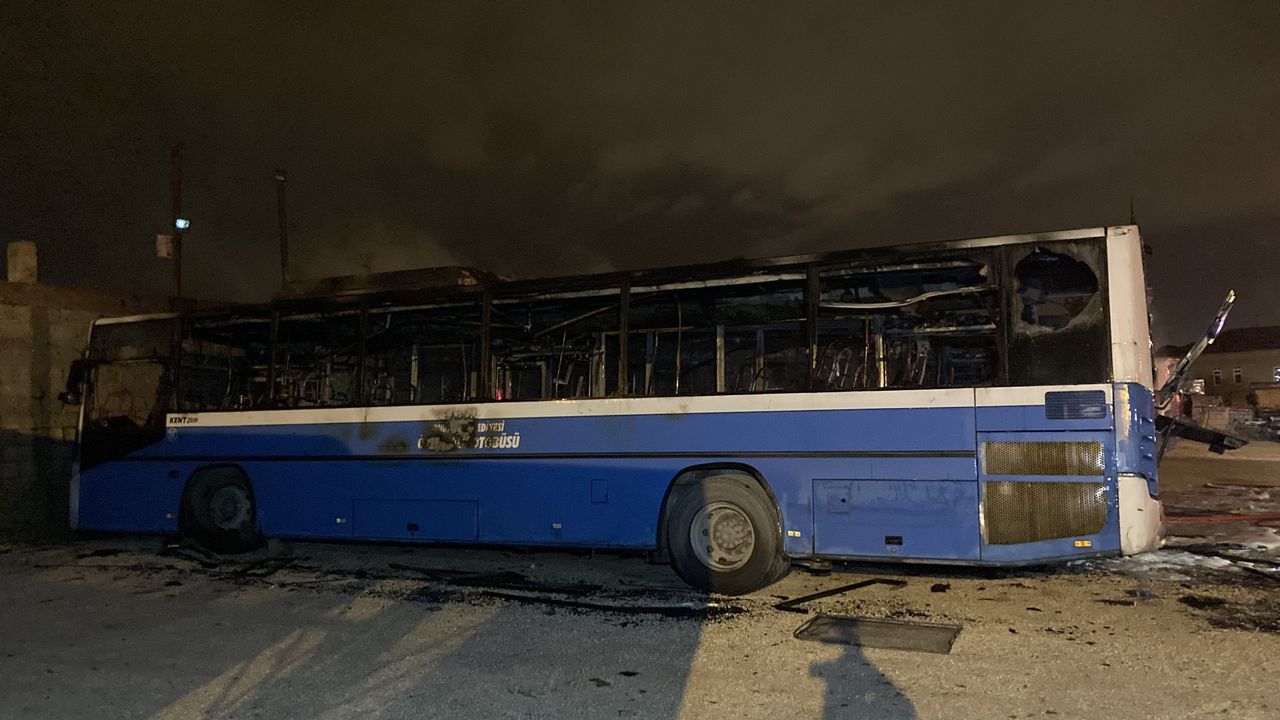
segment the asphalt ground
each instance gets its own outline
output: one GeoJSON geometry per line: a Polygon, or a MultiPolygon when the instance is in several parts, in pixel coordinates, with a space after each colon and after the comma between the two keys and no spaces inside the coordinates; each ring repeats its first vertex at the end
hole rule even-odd
{"type": "MultiPolygon", "coordinates": [[[[101,537],[45,546],[0,546],[0,718],[1106,718],[1280,718],[1280,582],[1266,570],[1275,556],[1230,540],[1175,537],[1197,553],[1172,548],[1148,557],[1011,571],[969,571],[936,567],[850,566],[822,575],[799,570],[765,590],[740,598],[706,597],[687,590],[668,568],[634,556],[381,545],[274,544],[270,551],[231,559],[208,556],[155,537],[101,537]],[[792,634],[813,612],[960,625],[962,630],[948,655],[808,642],[792,634]],[[779,601],[869,578],[902,579],[902,588],[876,585],[811,603],[804,614],[776,610],[779,601]],[[1218,557],[1214,553],[1257,558],[1251,565],[1218,557]]],[[[1221,459],[1179,450],[1166,459],[1167,488],[1195,508],[1197,486],[1267,482],[1280,474],[1280,460],[1221,459]]]]}

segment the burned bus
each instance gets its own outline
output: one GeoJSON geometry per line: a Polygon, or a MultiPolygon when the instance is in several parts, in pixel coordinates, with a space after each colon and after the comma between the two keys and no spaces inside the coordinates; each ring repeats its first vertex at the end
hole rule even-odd
{"type": "Polygon", "coordinates": [[[1145,551],[1157,546],[1162,525],[1156,473],[1157,434],[1141,240],[1136,226],[1118,226],[539,280],[488,280],[464,287],[391,290],[170,315],[99,320],[70,387],[83,412],[70,522],[81,530],[181,533],[221,553],[252,549],[263,537],[654,550],[695,588],[731,594],[755,591],[783,575],[796,558],[1010,565],[1145,551]]]}

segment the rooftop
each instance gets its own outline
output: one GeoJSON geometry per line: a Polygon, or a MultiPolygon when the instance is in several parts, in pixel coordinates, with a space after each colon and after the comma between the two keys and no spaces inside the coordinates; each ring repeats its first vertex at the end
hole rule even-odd
{"type": "MultiPolygon", "coordinates": [[[[1280,350],[1280,326],[1258,326],[1227,329],[1223,330],[1212,345],[1205,350],[1205,354],[1214,354],[1260,350],[1280,350]]],[[[1157,355],[1167,357],[1184,355],[1190,348],[1191,344],[1176,346],[1163,346],[1157,350],[1157,355]]]]}

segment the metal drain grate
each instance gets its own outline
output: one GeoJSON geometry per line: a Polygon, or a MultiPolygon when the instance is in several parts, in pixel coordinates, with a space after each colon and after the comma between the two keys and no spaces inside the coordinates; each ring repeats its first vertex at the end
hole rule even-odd
{"type": "Polygon", "coordinates": [[[818,615],[803,623],[793,634],[798,639],[827,643],[944,654],[948,654],[962,628],[955,625],[887,620],[848,616],[818,615]]]}

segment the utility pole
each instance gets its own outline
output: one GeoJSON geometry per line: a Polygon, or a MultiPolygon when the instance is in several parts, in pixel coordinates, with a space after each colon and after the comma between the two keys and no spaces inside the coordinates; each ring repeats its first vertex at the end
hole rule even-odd
{"type": "Polygon", "coordinates": [[[184,227],[182,215],[182,153],[185,145],[180,140],[174,146],[171,153],[171,194],[172,206],[171,231],[173,235],[173,256],[175,297],[182,298],[182,246],[184,227]]]}
{"type": "Polygon", "coordinates": [[[278,169],[275,174],[277,186],[278,216],[278,231],[280,251],[280,262],[281,284],[282,289],[289,281],[289,260],[287,231],[286,184],[286,174],[284,170],[278,169]]]}

